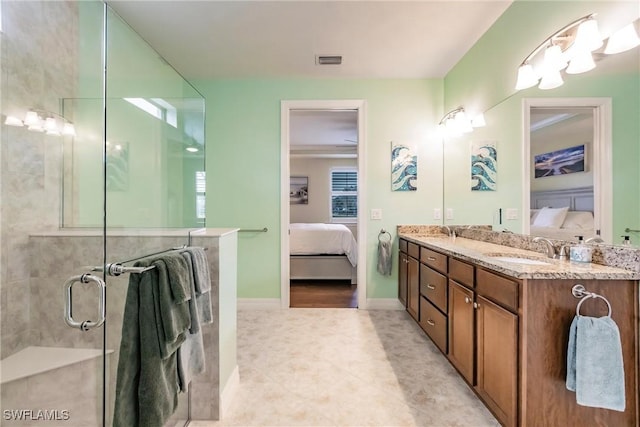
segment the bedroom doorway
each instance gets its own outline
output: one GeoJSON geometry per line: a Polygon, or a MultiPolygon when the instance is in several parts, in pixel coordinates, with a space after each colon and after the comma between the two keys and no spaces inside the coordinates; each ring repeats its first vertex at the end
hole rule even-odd
{"type": "Polygon", "coordinates": [[[365,256],[366,240],[364,206],[364,116],[364,101],[282,101],[281,107],[282,163],[281,182],[281,307],[337,307],[364,308],[366,303],[365,256]]]}

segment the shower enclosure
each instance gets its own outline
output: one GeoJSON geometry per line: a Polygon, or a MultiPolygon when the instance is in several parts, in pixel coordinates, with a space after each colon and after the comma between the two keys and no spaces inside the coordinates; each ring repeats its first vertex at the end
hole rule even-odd
{"type": "MultiPolygon", "coordinates": [[[[0,47],[2,127],[0,137],[0,268],[1,332],[0,352],[1,426],[55,425],[88,427],[111,425],[123,314],[128,275],[113,277],[102,272],[105,265],[189,243],[190,231],[204,227],[204,98],[102,1],[1,1],[0,47]]],[[[179,408],[167,425],[184,425],[188,418],[189,394],[181,394],[179,408]]]]}

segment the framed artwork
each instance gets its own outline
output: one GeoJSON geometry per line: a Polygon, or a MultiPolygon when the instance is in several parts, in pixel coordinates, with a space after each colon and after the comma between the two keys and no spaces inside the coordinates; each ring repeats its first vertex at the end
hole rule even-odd
{"type": "Polygon", "coordinates": [[[290,204],[308,204],[308,177],[296,176],[290,176],[290,204]]]}
{"type": "Polygon", "coordinates": [[[563,149],[534,156],[534,164],[535,178],[539,178],[551,176],[555,176],[585,171],[585,145],[580,145],[563,149]]]}
{"type": "Polygon", "coordinates": [[[401,144],[396,144],[392,142],[391,145],[391,179],[392,191],[417,191],[417,156],[409,146],[401,144]]]}
{"type": "Polygon", "coordinates": [[[496,191],[497,185],[497,141],[473,141],[471,145],[471,191],[496,191]]]}

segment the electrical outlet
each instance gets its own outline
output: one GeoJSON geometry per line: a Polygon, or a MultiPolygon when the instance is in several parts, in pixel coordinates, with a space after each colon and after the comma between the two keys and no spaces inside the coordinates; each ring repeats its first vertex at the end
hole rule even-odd
{"type": "Polygon", "coordinates": [[[518,218],[518,209],[514,208],[507,208],[506,211],[506,219],[509,220],[517,220],[518,218]]]}
{"type": "Polygon", "coordinates": [[[440,208],[434,208],[433,213],[433,219],[438,219],[436,220],[442,219],[442,212],[440,208]]]}
{"type": "Polygon", "coordinates": [[[375,209],[371,209],[370,214],[371,221],[372,220],[381,220],[382,218],[382,209],[376,208],[375,209]]]}
{"type": "Polygon", "coordinates": [[[451,220],[454,219],[454,210],[451,208],[447,208],[446,211],[446,218],[447,220],[451,220]]]}

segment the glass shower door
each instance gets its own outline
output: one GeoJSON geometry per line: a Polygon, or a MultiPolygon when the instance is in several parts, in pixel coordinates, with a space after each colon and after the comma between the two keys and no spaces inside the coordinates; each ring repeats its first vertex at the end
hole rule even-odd
{"type": "Polygon", "coordinates": [[[1,236],[0,241],[1,356],[0,367],[1,410],[0,426],[30,426],[43,424],[61,426],[99,426],[104,424],[104,378],[109,366],[105,359],[104,278],[100,272],[91,272],[91,267],[103,265],[105,258],[105,189],[102,163],[87,171],[82,182],[64,185],[81,165],[69,162],[80,158],[69,154],[69,148],[78,147],[88,158],[103,159],[105,122],[103,97],[104,75],[104,4],[100,1],[41,1],[19,2],[2,0],[1,65],[2,127],[0,137],[1,236]],[[69,98],[92,98],[96,101],[81,110],[65,109],[64,100],[69,98]],[[83,216],[89,226],[63,220],[62,208],[69,209],[68,218],[83,216]],[[82,199],[83,192],[91,192],[92,198],[82,199]]]}
{"type": "MultiPolygon", "coordinates": [[[[170,66],[167,62],[115,13],[108,8],[106,18],[106,136],[105,140],[106,186],[106,245],[107,263],[122,263],[132,267],[134,259],[189,244],[189,231],[204,227],[204,191],[200,181],[204,174],[204,98],[170,66]]],[[[129,300],[127,296],[131,275],[108,276],[107,303],[108,311],[107,334],[107,349],[114,351],[108,359],[111,367],[107,382],[107,420],[120,419],[120,414],[115,410],[119,388],[117,373],[118,364],[130,364],[127,360],[119,360],[121,344],[126,342],[132,326],[122,318],[129,300]]],[[[169,426],[184,425],[189,418],[189,392],[180,392],[175,395],[179,404],[164,423],[169,426]]]]}

